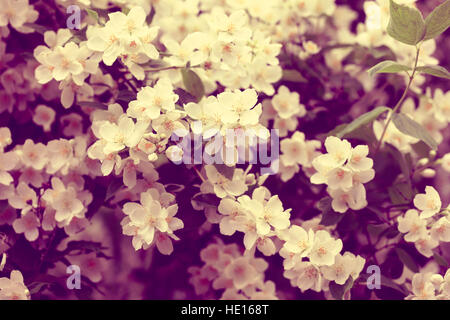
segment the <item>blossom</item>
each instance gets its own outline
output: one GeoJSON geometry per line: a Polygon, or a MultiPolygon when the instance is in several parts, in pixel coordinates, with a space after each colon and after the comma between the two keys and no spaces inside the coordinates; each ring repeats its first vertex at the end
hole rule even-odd
{"type": "Polygon", "coordinates": [[[398,217],[398,228],[401,233],[406,233],[405,238],[406,241],[414,242],[420,239],[426,235],[426,220],[420,215],[417,210],[411,209],[406,212],[404,217],[402,216],[398,217]]]}
{"type": "Polygon", "coordinates": [[[42,170],[47,163],[49,159],[47,157],[47,151],[46,146],[41,143],[34,143],[31,139],[27,139],[21,149],[19,153],[21,157],[22,163],[26,166],[31,167],[36,170],[42,170]]]}
{"type": "Polygon", "coordinates": [[[46,132],[50,131],[52,123],[53,123],[55,118],[55,114],[56,114],[54,110],[44,105],[38,105],[36,109],[33,117],[33,121],[37,124],[43,127],[44,131],[46,132]]]}
{"type": "Polygon", "coordinates": [[[9,153],[0,153],[0,184],[7,186],[10,185],[13,180],[13,178],[9,172],[7,171],[10,171],[14,169],[19,161],[18,157],[15,153],[11,152],[7,152],[9,153]]]}
{"type": "MultiPolygon", "coordinates": [[[[145,24],[146,14],[142,7],[137,6],[132,8],[127,15],[119,11],[108,14],[109,18],[104,27],[99,28],[95,27],[88,30],[87,34],[88,38],[87,45],[90,50],[101,52],[103,61],[106,65],[111,66],[120,55],[124,56],[128,55],[137,56],[143,53],[149,59],[158,59],[159,53],[151,42],[155,39],[158,33],[159,27],[154,27],[150,28],[145,24]]],[[[147,62],[144,58],[143,62],[147,62]]]]}
{"type": "Polygon", "coordinates": [[[431,186],[427,186],[425,189],[425,194],[417,194],[414,199],[414,204],[418,209],[422,211],[420,216],[425,219],[431,217],[440,211],[442,203],[441,202],[440,197],[438,193],[435,188],[431,186]]]}
{"type": "Polygon", "coordinates": [[[11,144],[12,142],[10,129],[6,127],[2,127],[1,129],[0,127],[0,151],[3,151],[5,147],[11,144]]]}
{"type": "Polygon", "coordinates": [[[319,267],[310,262],[304,261],[296,264],[294,268],[284,271],[284,276],[291,280],[291,285],[299,288],[303,292],[310,289],[319,293],[322,289],[323,281],[323,277],[319,269],[319,267]]]}
{"type": "Polygon", "coordinates": [[[77,191],[73,185],[65,186],[61,179],[55,177],[51,179],[52,189],[48,189],[43,193],[42,199],[46,201],[48,205],[52,207],[55,211],[55,220],[60,223],[67,226],[74,217],[83,218],[84,216],[85,207],[80,199],[78,199],[78,195],[77,191]]]}
{"type": "Polygon", "coordinates": [[[349,191],[344,191],[341,189],[330,189],[329,192],[332,199],[332,208],[337,212],[344,213],[350,208],[354,210],[360,210],[367,206],[366,193],[364,186],[360,183],[354,185],[349,191]]]}
{"type": "Polygon", "coordinates": [[[347,140],[342,140],[336,137],[331,136],[326,139],[325,145],[327,153],[316,157],[312,162],[312,165],[317,172],[312,175],[310,179],[313,184],[328,184],[327,191],[333,199],[332,204],[333,210],[343,213],[350,208],[354,210],[359,210],[367,206],[366,193],[363,183],[367,183],[373,179],[376,172],[372,169],[373,163],[372,159],[367,158],[368,152],[368,146],[360,145],[353,148],[347,140]]]}
{"type": "Polygon", "coordinates": [[[39,220],[33,212],[29,212],[25,214],[20,218],[14,221],[13,226],[15,232],[21,234],[19,233],[24,233],[26,239],[31,242],[37,240],[39,233],[38,227],[40,227],[40,223],[39,220]]]}
{"type": "Polygon", "coordinates": [[[290,92],[286,86],[282,86],[278,89],[278,93],[273,97],[272,102],[273,107],[277,111],[279,116],[284,119],[287,119],[293,116],[297,116],[301,117],[305,115],[306,112],[304,106],[300,104],[300,97],[298,93],[294,92],[290,92]]]}
{"type": "Polygon", "coordinates": [[[308,232],[301,227],[296,225],[292,225],[289,229],[280,234],[281,239],[285,240],[283,248],[288,251],[295,254],[299,254],[301,257],[308,256],[311,250],[314,243],[314,233],[311,228],[308,232]]]}
{"type": "Polygon", "coordinates": [[[30,300],[30,293],[27,287],[25,286],[23,277],[21,272],[17,270],[12,270],[10,274],[10,278],[9,279],[5,277],[0,278],[0,300],[30,300]]]}
{"type": "Polygon", "coordinates": [[[127,113],[130,117],[135,118],[139,120],[156,119],[160,116],[161,110],[170,111],[175,110],[175,104],[178,100],[178,95],[174,94],[172,84],[169,79],[163,78],[158,81],[154,87],[144,87],[137,95],[137,100],[131,101],[128,108],[127,113]]]}
{"type": "Polygon", "coordinates": [[[323,230],[320,230],[315,233],[313,248],[312,246],[309,256],[311,263],[312,263],[318,266],[329,266],[334,264],[336,256],[342,249],[342,240],[338,239],[333,239],[329,233],[323,230]]]}
{"type": "Polygon", "coordinates": [[[242,169],[237,169],[233,171],[233,175],[231,179],[229,179],[224,176],[217,170],[215,166],[211,165],[206,165],[205,170],[208,180],[213,186],[214,192],[219,198],[223,198],[227,196],[239,196],[243,194],[248,188],[245,179],[246,175],[242,169]]]}
{"type": "Polygon", "coordinates": [[[130,118],[126,115],[122,115],[118,120],[118,123],[116,124],[109,122],[103,122],[99,129],[99,137],[106,142],[103,148],[103,151],[106,155],[123,150],[126,146],[127,147],[131,148],[136,146],[143,137],[144,133],[148,126],[148,122],[144,121],[139,121],[136,123],[130,118]]]}
{"type": "Polygon", "coordinates": [[[158,247],[162,253],[170,254],[171,250],[164,251],[165,247],[163,244],[167,241],[164,233],[176,239],[178,239],[172,232],[183,227],[183,222],[179,219],[174,217],[178,209],[178,205],[174,204],[164,208],[158,198],[158,193],[155,189],[140,193],[140,204],[133,202],[124,203],[123,212],[127,215],[121,222],[124,234],[133,236],[132,243],[136,251],[143,247],[147,248],[155,241],[161,241],[158,247]],[[158,239],[158,232],[163,233],[162,238],[158,239]]]}
{"type": "Polygon", "coordinates": [[[28,0],[4,0],[0,9],[0,27],[8,26],[8,22],[10,25],[18,31],[27,33],[31,30],[23,25],[26,23],[31,23],[37,20],[38,16],[38,11],[34,10],[32,5],[30,5],[28,0]]]}
{"type": "Polygon", "coordinates": [[[430,233],[433,239],[439,241],[446,242],[450,242],[450,221],[448,217],[447,215],[447,217],[443,217],[441,218],[433,224],[430,233]]]}

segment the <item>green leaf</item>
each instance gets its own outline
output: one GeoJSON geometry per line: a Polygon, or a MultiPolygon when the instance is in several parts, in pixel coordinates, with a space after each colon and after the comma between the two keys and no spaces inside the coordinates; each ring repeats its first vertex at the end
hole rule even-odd
{"type": "Polygon", "coordinates": [[[91,17],[94,21],[98,21],[99,17],[99,14],[94,10],[90,9],[86,9],[86,11],[89,17],[91,17]]]}
{"type": "Polygon", "coordinates": [[[395,251],[399,258],[404,264],[407,267],[412,271],[415,273],[417,273],[419,272],[419,268],[418,266],[411,256],[404,250],[400,248],[396,248],[395,251]]]}
{"type": "Polygon", "coordinates": [[[322,212],[322,218],[320,222],[321,225],[325,226],[329,226],[336,225],[344,216],[344,214],[340,213],[338,213],[333,210],[331,205],[332,201],[331,197],[324,197],[319,201],[317,205],[318,209],[322,212]]]}
{"type": "Polygon", "coordinates": [[[386,107],[378,107],[373,110],[362,115],[348,124],[338,128],[340,129],[336,132],[332,132],[334,136],[338,137],[339,138],[343,138],[344,136],[373,121],[379,116],[390,109],[386,107]]]}
{"type": "Polygon", "coordinates": [[[448,79],[450,79],[450,72],[445,69],[444,67],[438,66],[419,66],[421,67],[417,67],[416,71],[422,73],[431,75],[437,77],[448,79]]]}
{"type": "Polygon", "coordinates": [[[185,86],[187,91],[197,99],[197,102],[201,100],[205,93],[205,89],[201,79],[200,78],[195,72],[190,69],[183,68],[181,70],[184,86],[185,86]]]}
{"type": "Polygon", "coordinates": [[[340,285],[334,282],[334,281],[329,283],[329,287],[331,295],[337,300],[342,300],[346,292],[348,292],[353,286],[354,281],[352,277],[349,277],[346,282],[342,285],[340,285]]]}
{"type": "Polygon", "coordinates": [[[388,287],[392,289],[396,290],[406,295],[409,293],[404,289],[404,288],[393,281],[393,280],[381,275],[380,278],[381,282],[381,286],[388,287]]]}
{"type": "Polygon", "coordinates": [[[299,83],[307,83],[308,81],[299,71],[295,70],[289,70],[287,69],[283,70],[283,72],[282,81],[287,81],[299,83]]]}
{"type": "Polygon", "coordinates": [[[426,143],[431,149],[436,150],[438,146],[438,144],[430,134],[418,123],[406,115],[401,113],[393,114],[393,121],[398,130],[405,134],[418,139],[426,143]]]}
{"type": "Polygon", "coordinates": [[[390,1],[390,20],[387,29],[388,34],[395,39],[409,45],[415,45],[423,39],[425,34],[425,23],[421,13],[417,9],[404,5],[400,5],[391,0],[390,1]]]}
{"type": "Polygon", "coordinates": [[[389,194],[392,204],[396,205],[401,204],[410,204],[414,196],[414,193],[411,187],[408,183],[399,183],[392,186],[388,189],[389,194]]]}
{"type": "Polygon", "coordinates": [[[425,34],[424,40],[427,40],[435,38],[445,31],[450,25],[450,0],[448,0],[443,3],[434,9],[431,13],[425,20],[426,33],[425,34]]]}
{"type": "Polygon", "coordinates": [[[433,253],[434,260],[441,266],[446,267],[444,268],[448,268],[448,264],[445,258],[436,253],[433,253]]]}
{"type": "Polygon", "coordinates": [[[403,65],[391,60],[387,60],[379,63],[370,69],[368,71],[370,76],[373,76],[378,73],[396,73],[404,71],[408,71],[412,69],[411,68],[407,66],[403,65]]]}

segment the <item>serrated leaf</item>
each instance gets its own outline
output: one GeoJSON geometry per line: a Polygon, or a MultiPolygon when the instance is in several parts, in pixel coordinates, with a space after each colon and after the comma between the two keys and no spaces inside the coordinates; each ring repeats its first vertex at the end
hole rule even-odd
{"type": "Polygon", "coordinates": [[[446,1],[434,9],[428,16],[425,20],[425,25],[426,31],[425,35],[424,40],[432,39],[438,36],[446,30],[450,25],[450,0],[446,0],[446,1]]]}
{"type": "Polygon", "coordinates": [[[299,71],[295,70],[289,70],[287,69],[283,70],[283,72],[282,81],[287,81],[299,83],[307,83],[308,81],[299,71]]]}
{"type": "Polygon", "coordinates": [[[205,93],[205,89],[202,81],[198,75],[193,71],[190,69],[183,68],[181,70],[184,86],[185,86],[187,91],[197,99],[197,102],[201,100],[205,93]]]}
{"type": "Polygon", "coordinates": [[[421,67],[417,67],[416,71],[420,73],[427,74],[437,77],[448,79],[450,79],[450,72],[446,69],[444,67],[438,66],[419,66],[421,67]]]}
{"type": "Polygon", "coordinates": [[[368,70],[370,76],[374,76],[375,74],[382,73],[396,73],[404,71],[408,71],[412,69],[411,68],[407,66],[403,65],[391,60],[387,60],[379,63],[368,70]]]}
{"type": "Polygon", "coordinates": [[[343,138],[346,135],[369,123],[370,123],[376,119],[383,113],[391,109],[384,107],[378,107],[373,110],[362,115],[348,124],[344,126],[340,127],[340,128],[337,132],[333,132],[333,135],[339,138],[343,138]]]}
{"type": "Polygon", "coordinates": [[[415,45],[423,39],[425,34],[425,22],[419,10],[405,5],[400,5],[391,0],[390,1],[390,18],[387,31],[390,36],[399,41],[409,45],[415,45]]]}
{"type": "Polygon", "coordinates": [[[418,139],[426,143],[431,149],[436,150],[438,146],[438,144],[430,134],[418,123],[406,115],[401,113],[393,114],[393,121],[398,130],[405,134],[418,139]]]}
{"type": "Polygon", "coordinates": [[[404,250],[400,248],[396,248],[395,251],[399,258],[403,263],[406,267],[415,273],[417,273],[419,272],[419,268],[418,266],[411,256],[404,250]]]}

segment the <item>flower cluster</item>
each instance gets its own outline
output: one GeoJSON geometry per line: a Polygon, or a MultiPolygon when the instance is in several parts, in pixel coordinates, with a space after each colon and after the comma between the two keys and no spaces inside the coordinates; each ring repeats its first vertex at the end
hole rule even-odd
{"type": "Polygon", "coordinates": [[[183,221],[175,217],[178,210],[178,205],[173,203],[175,198],[172,194],[156,189],[150,189],[140,194],[140,203],[130,202],[124,204],[123,211],[126,215],[121,224],[123,228],[123,234],[133,236],[132,242],[135,249],[138,250],[142,248],[147,249],[155,243],[159,251],[164,254],[169,254],[173,252],[173,247],[171,239],[180,240],[173,232],[184,227],[183,221]]]}
{"type": "Polygon", "coordinates": [[[411,285],[411,294],[406,297],[406,299],[411,300],[450,300],[450,269],[447,269],[444,277],[439,274],[433,274],[432,272],[420,273],[414,274],[411,285]]]}
{"type": "Polygon", "coordinates": [[[417,209],[410,209],[403,215],[398,218],[398,229],[401,233],[405,234],[404,239],[408,242],[413,242],[418,251],[424,256],[429,257],[433,256],[433,251],[439,244],[439,242],[450,242],[450,219],[446,216],[439,216],[442,206],[440,197],[437,191],[432,186],[426,186],[424,194],[417,194],[414,199],[414,204],[417,209]]]}
{"type": "Polygon", "coordinates": [[[276,253],[276,248],[272,238],[290,226],[290,209],[284,210],[282,203],[277,195],[271,196],[270,191],[264,187],[259,187],[253,190],[252,197],[246,195],[240,196],[235,200],[231,198],[226,198],[222,199],[218,207],[218,211],[223,216],[220,220],[220,230],[222,234],[231,236],[237,231],[244,233],[244,244],[247,251],[252,250],[255,246],[264,254],[269,256],[276,253]]]}
{"type": "Polygon", "coordinates": [[[319,292],[328,290],[328,284],[331,280],[342,286],[349,278],[356,280],[361,272],[365,264],[365,259],[360,256],[356,256],[350,252],[340,253],[342,249],[342,240],[333,238],[327,230],[313,230],[313,228],[305,229],[297,225],[292,225],[289,229],[281,233],[280,237],[284,242],[283,246],[280,251],[280,255],[284,258],[284,276],[290,280],[292,286],[299,287],[302,292],[309,289],[319,292]]]}
{"type": "Polygon", "coordinates": [[[256,258],[248,254],[242,254],[236,244],[226,245],[220,241],[209,245],[200,252],[200,257],[204,264],[202,267],[191,267],[187,270],[191,275],[189,281],[194,287],[195,291],[198,296],[207,296],[211,294],[211,289],[216,290],[224,290],[221,299],[230,300],[267,300],[278,299],[275,290],[275,284],[271,281],[264,281],[264,271],[268,268],[268,264],[263,258],[256,258]]]}
{"type": "Polygon", "coordinates": [[[366,191],[363,184],[372,180],[375,176],[375,172],[372,168],[373,164],[373,160],[367,157],[369,150],[368,146],[362,145],[352,148],[351,144],[346,140],[342,140],[336,137],[331,136],[326,139],[325,146],[327,153],[314,158],[312,165],[317,172],[311,176],[311,183],[316,184],[327,184],[328,188],[328,192],[333,199],[332,204],[333,210],[342,213],[346,212],[350,208],[353,210],[359,210],[367,206],[366,191]]]}

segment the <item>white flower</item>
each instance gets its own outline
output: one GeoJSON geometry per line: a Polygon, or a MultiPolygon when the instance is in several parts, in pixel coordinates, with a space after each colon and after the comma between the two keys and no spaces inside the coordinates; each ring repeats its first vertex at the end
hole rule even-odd
{"type": "Polygon", "coordinates": [[[106,155],[123,150],[126,147],[133,148],[140,142],[148,126],[148,121],[139,121],[136,123],[126,115],[122,115],[118,120],[118,124],[111,123],[107,121],[102,123],[99,129],[99,138],[100,138],[106,141],[103,151],[106,155]]]}
{"type": "Polygon", "coordinates": [[[9,197],[8,200],[10,206],[16,209],[21,209],[23,215],[32,209],[37,207],[37,197],[35,191],[29,187],[25,182],[20,182],[16,189],[14,195],[9,197]]]}
{"type": "Polygon", "coordinates": [[[410,242],[414,242],[422,238],[426,235],[427,231],[426,226],[426,220],[422,218],[419,214],[417,210],[411,209],[406,212],[405,217],[398,217],[398,228],[401,233],[406,233],[405,240],[410,242]]]}
{"type": "Polygon", "coordinates": [[[1,4],[0,11],[0,27],[5,27],[9,23],[12,27],[21,32],[28,33],[33,31],[28,28],[23,25],[28,22],[33,22],[37,20],[38,16],[38,11],[34,10],[33,6],[29,4],[29,0],[3,0],[1,4]]]}
{"type": "Polygon", "coordinates": [[[298,263],[297,263],[293,269],[287,270],[284,271],[284,277],[285,277],[291,280],[291,285],[299,288],[303,292],[310,289],[314,291],[319,292],[322,290],[323,280],[322,274],[317,266],[310,262],[303,261],[298,263]]]}
{"type": "Polygon", "coordinates": [[[171,81],[167,78],[163,78],[158,81],[154,87],[145,87],[137,93],[137,100],[130,102],[127,114],[131,117],[140,120],[156,119],[160,116],[161,110],[170,111],[175,109],[175,104],[178,100],[178,95],[174,94],[171,81]]]}
{"type": "Polygon", "coordinates": [[[296,116],[300,117],[304,116],[306,112],[304,106],[300,104],[300,95],[296,92],[292,92],[285,86],[281,86],[278,90],[278,94],[274,96],[272,100],[272,104],[274,108],[278,113],[281,118],[286,119],[296,116]]]}
{"type": "Polygon", "coordinates": [[[246,192],[248,188],[246,184],[245,177],[246,175],[242,169],[233,169],[233,175],[231,180],[220,174],[214,165],[205,165],[205,171],[207,176],[208,182],[213,185],[214,192],[219,198],[223,198],[227,196],[239,196],[246,192]]]}
{"type": "Polygon", "coordinates": [[[319,266],[330,266],[334,264],[336,255],[342,250],[342,240],[338,239],[334,239],[326,230],[320,230],[315,233],[314,243],[310,253],[308,256],[312,264],[319,266]]]}
{"type": "Polygon", "coordinates": [[[442,161],[441,163],[442,167],[445,171],[450,172],[450,153],[448,153],[444,155],[441,160],[442,161]]]}
{"type": "Polygon", "coordinates": [[[30,300],[30,293],[28,289],[24,284],[24,280],[22,275],[20,271],[16,270],[12,270],[10,274],[10,278],[9,279],[5,277],[0,278],[0,300],[30,300]]]}
{"type": "Polygon", "coordinates": [[[1,128],[0,129],[0,151],[3,151],[5,147],[11,144],[12,142],[10,129],[7,127],[3,127],[1,128]]]}
{"type": "MultiPolygon", "coordinates": [[[[87,44],[88,48],[94,51],[102,52],[102,56],[103,62],[110,67],[116,60],[120,56],[126,57],[130,56],[137,57],[141,54],[145,55],[144,63],[150,59],[158,59],[159,53],[151,42],[156,38],[159,28],[157,27],[150,28],[145,24],[146,12],[140,7],[133,7],[127,15],[119,11],[115,12],[109,14],[109,21],[101,28],[89,28],[87,34],[88,39],[87,44]]],[[[133,67],[132,63],[129,67],[133,67]]]]}
{"type": "Polygon", "coordinates": [[[450,242],[450,221],[448,217],[447,215],[447,217],[443,217],[441,218],[432,225],[432,227],[430,231],[431,235],[434,240],[445,242],[450,242]]]}
{"type": "Polygon", "coordinates": [[[24,144],[21,150],[20,155],[22,161],[25,166],[31,167],[36,170],[42,170],[49,160],[47,156],[47,150],[46,146],[41,143],[34,144],[34,143],[31,139],[27,139],[24,144]]]}
{"type": "Polygon", "coordinates": [[[260,235],[267,235],[270,231],[272,227],[278,230],[282,230],[288,228],[290,224],[289,217],[290,219],[290,209],[285,211],[282,204],[277,195],[271,197],[267,202],[265,199],[265,188],[259,187],[254,190],[251,198],[245,195],[237,198],[243,209],[247,211],[256,224],[257,233],[260,235]]]}
{"type": "Polygon", "coordinates": [[[13,152],[3,153],[0,152],[0,185],[4,185],[6,186],[10,185],[13,181],[13,177],[11,175],[8,171],[10,171],[14,169],[19,161],[19,159],[17,155],[13,152]]]}
{"type": "Polygon", "coordinates": [[[81,200],[78,199],[78,194],[76,189],[71,185],[66,187],[62,181],[56,177],[51,178],[52,189],[47,189],[44,193],[42,197],[43,200],[56,211],[55,216],[55,220],[65,226],[69,224],[73,218],[77,217],[80,218],[84,218],[85,208],[81,200]]]}
{"type": "Polygon", "coordinates": [[[290,228],[280,233],[280,238],[285,241],[283,248],[289,252],[300,255],[302,257],[308,256],[311,250],[314,243],[314,232],[311,228],[308,232],[301,227],[293,224],[290,228]]]}
{"type": "Polygon", "coordinates": [[[142,248],[147,249],[155,240],[161,253],[166,254],[170,254],[173,250],[171,242],[167,236],[178,239],[172,232],[183,227],[183,222],[179,219],[174,217],[178,209],[176,204],[166,207],[162,207],[159,197],[158,190],[151,189],[146,192],[141,193],[140,198],[140,203],[130,202],[124,204],[123,211],[127,216],[121,222],[124,234],[133,236],[132,243],[136,251],[142,248]]]}
{"type": "Polygon", "coordinates": [[[50,131],[52,123],[54,122],[55,116],[56,114],[54,110],[44,105],[38,105],[35,110],[35,112],[33,118],[33,122],[43,127],[44,131],[46,132],[50,131]]]}
{"type": "Polygon", "coordinates": [[[425,194],[417,194],[414,199],[414,204],[418,209],[422,211],[421,214],[421,218],[425,219],[431,217],[440,211],[442,204],[438,193],[435,188],[431,186],[427,186],[425,189],[425,194]]]}
{"type": "Polygon", "coordinates": [[[423,273],[415,273],[412,279],[412,289],[413,295],[408,297],[409,299],[418,300],[435,300],[435,287],[431,281],[431,273],[421,274],[423,273]]]}
{"type": "Polygon", "coordinates": [[[338,284],[343,285],[347,280],[350,275],[352,264],[353,266],[353,259],[349,256],[344,256],[338,254],[335,259],[335,263],[330,266],[321,267],[321,271],[325,279],[332,281],[334,281],[338,284]]]}
{"type": "Polygon", "coordinates": [[[328,191],[331,197],[333,198],[332,203],[332,207],[334,211],[342,213],[346,212],[348,208],[355,210],[360,210],[367,206],[366,191],[364,187],[361,183],[357,183],[357,184],[353,186],[350,190],[346,191],[339,189],[329,189],[328,191]]]}
{"type": "Polygon", "coordinates": [[[432,250],[438,246],[439,242],[431,237],[431,235],[427,234],[424,237],[416,241],[415,242],[415,246],[418,251],[423,255],[428,258],[429,258],[433,256],[433,252],[432,250]]]}
{"type": "Polygon", "coordinates": [[[25,214],[20,218],[15,220],[13,224],[14,231],[19,234],[24,233],[26,239],[31,242],[36,240],[38,238],[39,234],[40,221],[39,220],[33,212],[29,212],[25,214]]]}

